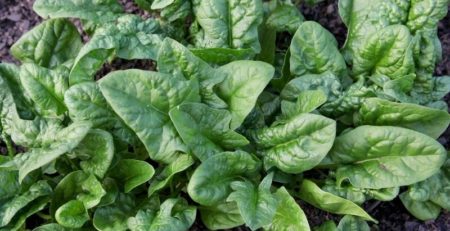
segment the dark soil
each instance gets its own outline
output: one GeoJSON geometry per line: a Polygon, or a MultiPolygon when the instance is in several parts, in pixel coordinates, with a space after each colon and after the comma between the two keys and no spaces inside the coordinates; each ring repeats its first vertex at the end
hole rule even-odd
{"type": "MultiPolygon", "coordinates": [[[[40,22],[41,20],[32,10],[33,0],[0,0],[0,61],[18,63],[8,52],[10,47],[23,34],[40,22]]],[[[370,201],[364,205],[366,209],[371,208],[370,214],[379,221],[379,225],[372,225],[372,230],[395,230],[418,231],[445,231],[450,230],[450,212],[444,211],[436,221],[421,222],[410,215],[405,209],[399,200],[395,199],[394,201],[376,204],[370,201]]],[[[337,1],[325,1],[313,7],[304,5],[300,7],[306,19],[317,21],[335,35],[338,42],[341,46],[345,41],[346,29],[339,17],[337,10],[337,1]]],[[[440,22],[438,34],[442,44],[443,53],[443,57],[436,68],[436,76],[450,75],[450,14],[445,19],[440,22]]],[[[110,64],[106,64],[102,71],[97,74],[97,78],[101,77],[111,70],[125,69],[130,68],[137,68],[151,70],[155,70],[155,63],[151,61],[135,61],[117,60],[110,64]]],[[[307,216],[312,227],[318,225],[327,220],[333,220],[338,221],[339,217],[317,209],[307,204],[300,203],[307,216]]],[[[150,17],[151,15],[137,8],[132,0],[120,0],[125,7],[127,12],[140,14],[144,17],[150,17]]],[[[438,140],[449,149],[450,137],[450,132],[449,130],[438,140]]],[[[200,222],[196,222],[192,230],[207,230],[200,222]]],[[[0,153],[6,153],[6,149],[4,144],[0,141],[0,153]]],[[[249,230],[244,227],[240,227],[232,230],[249,230]]],[[[84,42],[88,39],[84,34],[84,42]]],[[[79,26],[80,22],[75,22],[79,26]]]]}

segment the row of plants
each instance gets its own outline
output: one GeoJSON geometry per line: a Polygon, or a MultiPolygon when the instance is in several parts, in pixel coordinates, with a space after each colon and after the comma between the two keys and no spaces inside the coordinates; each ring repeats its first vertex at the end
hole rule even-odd
{"type": "Polygon", "coordinates": [[[34,11],[46,20],[25,34],[11,47],[11,53],[22,65],[0,63],[0,124],[1,138],[8,148],[8,155],[0,155],[0,230],[130,230],[135,231],[188,230],[198,219],[210,230],[227,229],[244,225],[253,230],[370,230],[370,225],[378,222],[360,206],[368,200],[389,201],[398,196],[407,210],[420,220],[436,219],[441,210],[450,210],[450,163],[446,149],[436,140],[447,128],[450,122],[447,105],[442,99],[450,90],[450,77],[433,77],[434,67],[443,55],[437,33],[437,24],[448,12],[448,0],[399,1],[389,0],[339,0],[339,15],[349,31],[344,46],[339,48],[333,35],[317,22],[305,20],[295,4],[288,0],[135,0],[138,6],[156,16],[147,19],[127,13],[116,0],[35,0],[34,11]],[[96,75],[104,65],[116,59],[135,60],[154,60],[157,70],[132,69],[113,71],[96,81],[96,75]],[[319,227],[310,227],[303,211],[296,201],[303,201],[325,211],[343,216],[338,225],[329,220],[319,227]],[[69,18],[79,18],[90,41],[83,43],[78,30],[69,18]],[[280,45],[278,38],[288,34],[291,41],[287,49],[280,45]],[[24,153],[16,153],[16,146],[23,147],[24,153]]]}

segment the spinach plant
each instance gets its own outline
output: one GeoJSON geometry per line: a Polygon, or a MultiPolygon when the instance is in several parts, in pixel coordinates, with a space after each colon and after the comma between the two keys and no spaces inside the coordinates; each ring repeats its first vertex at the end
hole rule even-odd
{"type": "Polygon", "coordinates": [[[0,63],[0,136],[8,150],[7,155],[0,155],[0,230],[175,230],[188,230],[196,220],[212,230],[225,229],[245,225],[254,230],[311,230],[307,218],[297,201],[303,201],[325,211],[343,216],[338,225],[329,220],[314,230],[370,230],[370,225],[378,222],[360,206],[368,200],[389,201],[399,196],[407,210],[420,220],[436,219],[442,209],[450,210],[450,178],[448,153],[436,139],[446,130],[450,122],[447,105],[442,99],[450,90],[449,76],[433,77],[433,71],[442,54],[440,42],[437,36],[437,22],[447,14],[448,0],[402,1],[380,0],[339,0],[339,13],[348,30],[345,46],[339,48],[334,36],[317,22],[306,21],[292,1],[231,0],[211,1],[187,0],[135,0],[142,9],[159,13],[159,17],[144,19],[136,15],[127,14],[116,0],[93,1],[83,0],[36,0],[33,10],[46,19],[18,40],[10,50],[21,65],[0,63]],[[96,80],[95,76],[104,64],[118,58],[154,60],[158,70],[132,69],[113,71],[96,80]],[[70,17],[79,18],[90,38],[85,44],[70,17]],[[277,46],[276,39],[282,32],[292,35],[288,50],[277,46]],[[194,21],[187,27],[185,22],[194,21]]]}

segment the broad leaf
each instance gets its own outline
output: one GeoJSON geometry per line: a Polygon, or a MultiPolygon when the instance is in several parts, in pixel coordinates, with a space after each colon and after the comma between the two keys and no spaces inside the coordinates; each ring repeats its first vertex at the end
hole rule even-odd
{"type": "Polygon", "coordinates": [[[81,0],[36,0],[33,6],[33,10],[42,17],[45,18],[49,17],[54,18],[76,17],[79,18],[93,21],[97,23],[102,23],[114,20],[116,18],[123,12],[123,8],[117,0],[105,0],[101,1],[81,0]]]}
{"type": "Polygon", "coordinates": [[[225,80],[218,86],[218,93],[221,98],[225,100],[228,105],[228,108],[232,116],[231,129],[236,129],[243,122],[245,118],[250,112],[254,106],[258,97],[273,77],[274,72],[274,68],[270,65],[266,63],[257,61],[235,61],[219,68],[219,70],[224,72],[226,76],[225,80]]]}
{"type": "Polygon", "coordinates": [[[242,151],[238,151],[234,152],[226,152],[215,155],[203,162],[194,172],[189,182],[187,190],[191,198],[198,203],[202,205],[209,206],[216,205],[224,201],[232,191],[230,186],[231,182],[236,181],[241,176],[254,174],[259,170],[261,165],[258,159],[252,155],[242,151]]]}
{"type": "Polygon", "coordinates": [[[253,230],[257,230],[257,229],[270,224],[274,217],[277,209],[278,203],[274,195],[269,191],[272,183],[273,173],[271,173],[264,178],[258,187],[257,187],[248,181],[236,181],[231,183],[231,187],[234,191],[227,197],[227,202],[235,201],[237,204],[242,217],[248,227],[253,230]]]}
{"type": "Polygon", "coordinates": [[[184,142],[190,149],[194,155],[202,161],[204,161],[210,157],[225,150],[230,150],[248,144],[247,138],[230,129],[230,123],[232,118],[229,112],[225,110],[211,108],[203,104],[195,103],[190,103],[188,104],[183,104],[172,109],[169,114],[170,114],[171,119],[184,142]]]}
{"type": "Polygon", "coordinates": [[[337,42],[331,33],[326,30],[318,23],[311,21],[303,22],[295,33],[290,45],[290,69],[292,74],[298,77],[307,74],[320,74],[329,71],[339,77],[341,77],[346,74],[347,70],[346,64],[337,47],[337,42]]]}
{"type": "Polygon", "coordinates": [[[397,127],[383,126],[366,126],[358,127],[336,138],[334,146],[330,152],[330,156],[334,163],[339,164],[336,174],[338,184],[342,184],[343,180],[348,180],[354,186],[360,188],[369,188],[376,189],[400,186],[412,184],[423,180],[438,172],[440,167],[443,165],[447,154],[444,148],[437,141],[430,137],[411,130],[397,127]]]}
{"type": "Polygon", "coordinates": [[[99,86],[108,103],[121,118],[138,136],[145,146],[150,156],[154,160],[169,163],[177,158],[177,151],[185,151],[185,147],[174,128],[167,113],[173,108],[184,102],[194,102],[199,101],[198,88],[195,81],[186,81],[165,74],[138,70],[114,71],[101,80],[99,86]]]}
{"type": "Polygon", "coordinates": [[[404,103],[397,103],[377,98],[369,98],[364,101],[359,111],[359,123],[370,125],[390,125],[408,128],[425,134],[437,139],[446,129],[450,123],[450,116],[447,111],[438,110],[414,104],[404,103]]]}
{"type": "Polygon", "coordinates": [[[212,206],[202,206],[199,208],[202,222],[204,223],[207,228],[211,230],[228,229],[235,227],[240,226],[244,224],[242,217],[236,203],[234,202],[227,202],[212,206]]]}
{"type": "Polygon", "coordinates": [[[243,0],[239,1],[233,0],[193,0],[193,9],[196,21],[200,27],[199,31],[195,35],[195,43],[197,47],[212,48],[220,47],[225,48],[252,48],[255,52],[259,52],[261,48],[258,39],[258,26],[262,23],[263,19],[262,0],[243,0]]]}
{"type": "Polygon", "coordinates": [[[17,59],[25,63],[34,63],[40,66],[50,68],[54,68],[76,57],[76,55],[82,46],[81,37],[76,28],[68,19],[52,19],[43,22],[22,36],[11,48],[11,54],[17,59]]]}
{"type": "Polygon", "coordinates": [[[300,173],[310,169],[319,164],[331,148],[335,137],[336,129],[336,125],[335,121],[319,115],[311,114],[299,114],[293,118],[256,131],[252,134],[252,138],[257,145],[263,149],[264,161],[265,167],[268,168],[275,166],[281,170],[288,173],[300,173]]]}
{"type": "Polygon", "coordinates": [[[83,202],[82,202],[78,200],[71,200],[63,205],[57,209],[55,216],[56,221],[60,224],[65,227],[72,228],[81,228],[85,222],[89,221],[89,215],[85,207],[84,206],[83,202]]]}

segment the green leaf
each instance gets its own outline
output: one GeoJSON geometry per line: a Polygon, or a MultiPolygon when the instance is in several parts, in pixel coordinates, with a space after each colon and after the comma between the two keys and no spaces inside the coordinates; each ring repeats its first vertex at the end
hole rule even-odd
{"type": "Polygon", "coordinates": [[[98,230],[105,231],[109,231],[126,230],[128,227],[127,223],[127,219],[135,215],[137,209],[135,199],[131,194],[124,194],[120,193],[114,204],[97,208],[94,213],[93,222],[94,227],[98,230]]]}
{"type": "Polygon", "coordinates": [[[271,12],[266,21],[266,25],[270,28],[274,29],[278,32],[288,31],[293,34],[298,28],[304,20],[304,18],[300,11],[299,11],[295,5],[282,4],[278,6],[271,12]]]}
{"type": "Polygon", "coordinates": [[[349,215],[345,215],[340,221],[337,227],[337,230],[340,231],[370,231],[370,228],[366,221],[362,219],[355,216],[349,215]]]}
{"type": "Polygon", "coordinates": [[[158,54],[157,62],[159,72],[168,73],[175,75],[180,75],[187,79],[198,79],[200,87],[200,94],[204,103],[216,108],[226,108],[227,106],[225,102],[217,96],[213,89],[224,80],[225,74],[213,68],[186,48],[181,44],[167,37],[163,42],[158,54]]]}
{"type": "Polygon", "coordinates": [[[444,132],[450,123],[450,116],[447,111],[438,110],[414,104],[404,103],[397,103],[377,98],[369,98],[364,101],[359,111],[359,123],[370,125],[386,125],[397,126],[411,129],[422,133],[436,139],[444,132]]]}
{"type": "Polygon", "coordinates": [[[35,148],[25,153],[15,156],[13,161],[19,171],[19,182],[22,182],[26,175],[35,170],[48,164],[60,156],[74,149],[78,145],[88,132],[92,124],[85,122],[77,122],[79,123],[74,123],[56,133],[53,139],[48,146],[40,148],[35,148]]]}
{"type": "Polygon", "coordinates": [[[212,206],[203,206],[199,207],[201,218],[202,221],[207,228],[211,230],[230,229],[244,224],[242,217],[236,203],[234,202],[227,202],[212,206]]]}
{"type": "Polygon", "coordinates": [[[272,231],[281,230],[296,230],[309,231],[310,229],[305,213],[303,211],[292,196],[288,192],[285,187],[280,187],[274,195],[278,202],[279,203],[274,217],[271,224],[267,227],[265,227],[265,230],[274,230],[272,231]]]}
{"type": "Polygon", "coordinates": [[[139,70],[128,70],[124,71],[116,71],[109,74],[100,81],[99,86],[108,103],[124,122],[134,131],[145,146],[150,156],[154,160],[169,163],[178,157],[178,151],[185,151],[185,147],[174,128],[167,113],[173,108],[184,102],[194,102],[199,101],[198,88],[195,81],[184,81],[166,74],[139,70]]]}
{"type": "Polygon", "coordinates": [[[246,145],[249,143],[245,137],[230,129],[231,115],[228,111],[224,110],[211,108],[203,104],[195,103],[190,103],[188,104],[183,104],[172,109],[169,114],[170,114],[171,119],[184,142],[190,149],[194,155],[202,161],[204,161],[210,157],[225,150],[235,149],[235,148],[246,145]]]}
{"type": "Polygon", "coordinates": [[[334,163],[339,164],[336,174],[338,184],[340,184],[345,180],[349,180],[352,185],[359,188],[367,188],[376,189],[400,186],[412,184],[423,180],[438,172],[440,168],[443,164],[447,155],[445,149],[436,141],[432,138],[417,132],[407,129],[397,127],[383,126],[360,126],[336,138],[335,143],[329,154],[334,163]]]}
{"type": "Polygon", "coordinates": [[[20,80],[26,94],[34,101],[37,110],[40,115],[44,117],[52,117],[54,118],[64,113],[67,109],[64,103],[64,94],[68,87],[68,83],[66,77],[67,71],[56,71],[38,66],[39,65],[28,63],[30,64],[23,64],[20,73],[20,80]]]}
{"type": "Polygon", "coordinates": [[[401,25],[394,25],[383,28],[368,38],[361,47],[356,47],[353,59],[353,74],[356,76],[369,76],[375,74],[380,74],[385,75],[392,79],[399,78],[414,72],[414,63],[411,46],[412,46],[412,38],[407,28],[401,25]]]}
{"type": "Polygon", "coordinates": [[[166,186],[176,174],[181,173],[194,164],[194,160],[190,155],[186,154],[187,155],[181,155],[175,160],[163,168],[161,172],[159,172],[156,176],[151,179],[149,188],[148,189],[148,197],[152,196],[154,193],[160,190],[166,186]]]}
{"type": "Polygon", "coordinates": [[[108,105],[97,84],[93,82],[86,82],[77,84],[69,88],[64,95],[64,102],[68,109],[70,117],[72,121],[88,121],[92,122],[94,128],[99,128],[110,131],[114,137],[131,144],[136,143],[137,138],[131,129],[126,126],[124,122],[120,119],[108,105]]]}
{"type": "Polygon", "coordinates": [[[54,68],[65,63],[65,62],[75,58],[82,46],[81,37],[76,28],[69,20],[63,19],[52,19],[43,22],[22,36],[11,48],[10,52],[15,58],[25,63],[31,62],[43,67],[54,68]]]}
{"type": "Polygon", "coordinates": [[[138,186],[150,180],[154,174],[155,170],[150,164],[144,161],[131,159],[123,159],[113,168],[111,173],[114,177],[116,179],[124,184],[124,190],[126,194],[138,186]]]}
{"type": "Polygon", "coordinates": [[[100,1],[82,0],[36,0],[33,6],[33,10],[40,16],[44,18],[57,18],[74,17],[93,21],[97,23],[102,23],[114,20],[116,18],[123,12],[123,8],[117,0],[104,0],[100,1]]]}
{"type": "Polygon", "coordinates": [[[437,218],[439,216],[441,209],[439,206],[430,201],[421,201],[415,200],[410,197],[408,193],[404,193],[400,194],[400,198],[403,204],[408,211],[415,217],[421,220],[433,220],[437,218]]]}
{"type": "Polygon", "coordinates": [[[152,9],[162,9],[174,3],[175,0],[154,0],[151,6],[152,9]]]}
{"type": "Polygon", "coordinates": [[[365,212],[362,208],[350,201],[327,192],[323,191],[313,182],[305,179],[302,183],[298,195],[301,199],[314,206],[321,209],[332,213],[344,215],[352,215],[360,217],[365,220],[376,222],[370,215],[365,212]]]}
{"type": "Polygon", "coordinates": [[[143,230],[152,231],[180,231],[187,230],[191,227],[195,220],[196,214],[196,208],[193,206],[189,206],[186,201],[182,198],[170,198],[163,202],[159,211],[155,214],[151,211],[147,210],[146,214],[142,210],[138,212],[137,216],[128,220],[128,227],[133,231],[145,231],[143,230]]]}
{"type": "Polygon", "coordinates": [[[102,179],[110,166],[114,155],[114,145],[112,136],[108,132],[98,129],[92,129],[80,143],[79,146],[72,152],[75,154],[81,159],[80,166],[84,172],[93,174],[102,179]]]}
{"type": "Polygon", "coordinates": [[[65,227],[60,225],[56,223],[52,223],[48,224],[42,225],[33,229],[32,231],[71,231],[73,230],[69,228],[65,228],[65,227]]]}
{"type": "Polygon", "coordinates": [[[151,59],[155,60],[157,56],[158,50],[162,42],[161,36],[156,34],[160,28],[158,22],[153,19],[142,20],[138,15],[125,15],[120,17],[114,23],[107,23],[100,28],[96,29],[95,33],[89,42],[82,48],[75,61],[69,77],[71,85],[86,81],[92,81],[95,74],[107,60],[115,56],[125,59],[151,59]]]}
{"type": "Polygon", "coordinates": [[[218,87],[218,95],[227,102],[229,111],[230,111],[232,116],[231,129],[236,129],[243,122],[245,118],[250,112],[254,106],[258,97],[270,81],[274,73],[274,68],[270,65],[266,63],[257,61],[236,61],[218,68],[226,74],[226,78],[218,87]]]}
{"type": "Polygon", "coordinates": [[[302,92],[310,90],[320,90],[326,94],[328,101],[333,101],[337,99],[341,94],[341,84],[339,80],[335,75],[330,72],[324,72],[326,73],[315,75],[317,74],[308,74],[294,79],[287,83],[285,87],[282,90],[280,95],[282,99],[292,101],[296,101],[301,93],[302,92]]]}
{"type": "Polygon", "coordinates": [[[72,229],[66,228],[56,223],[52,223],[48,224],[42,225],[33,229],[32,231],[72,231],[72,229]]]}
{"type": "Polygon", "coordinates": [[[39,181],[34,184],[26,191],[21,194],[17,195],[3,203],[0,207],[0,228],[12,223],[10,223],[16,216],[20,216],[20,213],[30,205],[34,203],[38,204],[40,198],[49,196],[52,192],[52,189],[49,184],[45,181],[39,181]]]}
{"type": "Polygon", "coordinates": [[[260,168],[260,161],[254,156],[243,151],[237,151],[235,152],[226,152],[215,155],[200,164],[200,165],[194,172],[188,184],[187,190],[191,198],[199,204],[207,206],[217,205],[225,200],[231,192],[230,184],[242,176],[255,174],[260,168]]]}
{"type": "Polygon", "coordinates": [[[106,193],[101,184],[94,175],[86,173],[80,170],[69,173],[59,182],[54,191],[52,203],[50,209],[51,213],[54,214],[60,206],[72,200],[76,200],[81,201],[86,209],[92,208],[99,204],[100,200],[106,193]]]}
{"type": "Polygon", "coordinates": [[[424,1],[411,1],[411,5],[409,10],[407,26],[413,33],[419,30],[432,29],[436,28],[439,21],[447,15],[448,11],[448,0],[426,0],[424,1]]]}
{"type": "Polygon", "coordinates": [[[311,169],[320,163],[332,147],[336,131],[336,122],[323,116],[312,114],[301,114],[288,120],[277,123],[268,128],[264,128],[256,131],[252,134],[253,141],[260,147],[263,148],[262,153],[264,156],[264,162],[266,169],[275,166],[281,170],[288,173],[299,173],[311,169]]]}
{"type": "MultiPolygon", "coordinates": [[[[18,173],[15,171],[8,171],[0,169],[0,201],[2,201],[15,196],[20,190],[20,185],[18,182],[18,173]]],[[[0,165],[5,163],[9,161],[11,159],[8,157],[0,155],[0,165]]]]}
{"type": "Polygon", "coordinates": [[[335,222],[331,220],[328,220],[326,221],[319,226],[318,227],[314,227],[313,231],[338,231],[335,222]]]}
{"type": "Polygon", "coordinates": [[[42,210],[46,207],[46,205],[49,201],[49,197],[40,197],[22,209],[20,211],[11,221],[8,226],[6,226],[2,228],[0,228],[0,231],[14,231],[22,229],[26,221],[29,217],[42,210]]]}
{"type": "Polygon", "coordinates": [[[311,112],[315,110],[327,101],[327,98],[324,92],[320,90],[307,90],[309,91],[304,91],[299,94],[296,102],[282,101],[281,106],[282,113],[286,118],[290,118],[303,113],[307,113],[311,112]]]}
{"type": "Polygon", "coordinates": [[[337,46],[337,42],[331,33],[325,29],[319,24],[313,21],[303,22],[295,33],[290,46],[290,69],[292,74],[297,77],[307,74],[320,74],[329,71],[337,76],[341,78],[346,74],[347,68],[344,59],[339,52],[337,46]]]}
{"type": "Polygon", "coordinates": [[[219,48],[190,48],[191,52],[203,60],[211,64],[220,65],[224,65],[231,62],[241,60],[246,60],[251,59],[255,55],[255,51],[249,48],[247,49],[220,48],[219,48]]]}
{"type": "Polygon", "coordinates": [[[193,0],[193,9],[196,21],[200,27],[199,32],[194,35],[196,46],[206,48],[250,48],[257,52],[261,49],[258,39],[258,27],[263,21],[262,0],[245,0],[241,1],[229,0],[218,1],[208,0],[193,0]]]}
{"type": "Polygon", "coordinates": [[[82,202],[78,200],[72,200],[68,202],[67,202],[57,209],[55,216],[56,221],[60,224],[65,227],[72,228],[79,228],[83,226],[83,224],[89,220],[89,215],[85,207],[84,206],[83,202],[82,202]]]}
{"type": "MultiPolygon", "coordinates": [[[[8,92],[6,89],[1,89],[7,94],[11,93],[16,107],[16,109],[20,116],[20,118],[27,119],[31,119],[34,117],[33,112],[29,110],[33,108],[28,98],[24,93],[24,90],[21,85],[20,80],[20,68],[14,64],[4,63],[0,63],[0,78],[3,82],[2,86],[9,88],[8,92]]],[[[12,114],[12,110],[7,113],[12,114]]]]}
{"type": "Polygon", "coordinates": [[[231,187],[234,191],[227,197],[227,202],[235,201],[236,202],[242,217],[246,224],[250,229],[255,230],[270,224],[274,217],[277,210],[278,203],[276,197],[269,191],[272,183],[273,173],[271,173],[264,178],[258,187],[254,186],[250,181],[236,181],[231,183],[231,187]]]}

